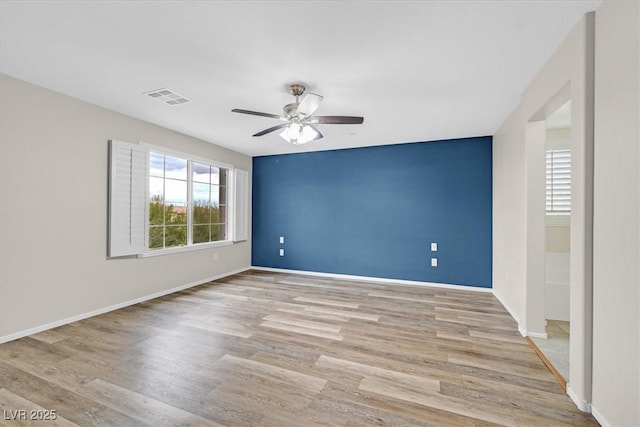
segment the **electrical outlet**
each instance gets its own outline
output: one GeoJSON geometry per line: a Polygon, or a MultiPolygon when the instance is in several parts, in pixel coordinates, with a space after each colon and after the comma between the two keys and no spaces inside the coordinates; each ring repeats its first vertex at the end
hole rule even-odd
{"type": "Polygon", "coordinates": [[[431,258],[431,266],[433,267],[437,267],[438,265],[438,259],[436,258],[431,258]]]}
{"type": "Polygon", "coordinates": [[[280,248],[279,251],[279,256],[283,257],[285,253],[284,250],[284,248],[280,248]]]}
{"type": "Polygon", "coordinates": [[[434,242],[435,243],[431,243],[431,251],[436,252],[438,249],[438,244],[434,242]]]}
{"type": "Polygon", "coordinates": [[[279,238],[279,242],[280,244],[284,244],[285,243],[285,239],[284,236],[280,236],[279,238]]]}

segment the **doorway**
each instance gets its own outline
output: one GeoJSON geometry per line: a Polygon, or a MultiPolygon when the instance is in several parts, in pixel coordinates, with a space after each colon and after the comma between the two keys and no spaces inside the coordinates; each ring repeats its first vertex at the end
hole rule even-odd
{"type": "Polygon", "coordinates": [[[570,235],[571,213],[571,102],[569,101],[546,118],[545,158],[545,210],[544,309],[545,331],[543,335],[533,336],[532,339],[550,364],[551,369],[563,384],[568,383],[570,368],[570,235]]]}
{"type": "Polygon", "coordinates": [[[560,299],[551,297],[552,291],[547,296],[547,239],[546,233],[547,215],[545,209],[546,190],[547,120],[570,101],[567,107],[570,119],[569,143],[571,160],[570,177],[570,215],[566,215],[569,223],[564,232],[569,234],[570,249],[565,256],[569,258],[569,323],[559,326],[552,322],[551,326],[556,333],[561,331],[563,326],[568,326],[569,351],[565,353],[564,359],[568,359],[568,378],[557,374],[561,383],[566,379],[566,392],[581,410],[589,412],[591,393],[592,315],[593,193],[593,133],[590,103],[571,90],[571,86],[568,82],[563,88],[543,104],[525,125],[525,146],[526,184],[525,189],[526,215],[525,276],[526,280],[525,315],[523,333],[537,349],[534,339],[543,338],[548,345],[547,319],[557,316],[547,313],[547,305],[552,306],[550,302],[559,304],[560,299]]]}

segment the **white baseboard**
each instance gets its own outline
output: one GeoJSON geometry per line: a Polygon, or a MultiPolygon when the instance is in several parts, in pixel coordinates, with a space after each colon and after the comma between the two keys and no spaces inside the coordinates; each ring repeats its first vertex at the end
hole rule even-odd
{"type": "Polygon", "coordinates": [[[548,337],[547,333],[541,333],[529,332],[525,330],[526,336],[533,337],[531,338],[536,338],[547,339],[548,337]]]}
{"type": "Polygon", "coordinates": [[[494,295],[498,300],[501,303],[518,325],[518,330],[523,337],[527,337],[547,339],[548,337],[546,333],[541,333],[529,332],[522,324],[519,318],[515,314],[513,310],[507,305],[499,295],[494,292],[494,295]]]}
{"type": "Polygon", "coordinates": [[[531,332],[527,330],[519,323],[518,324],[518,330],[523,337],[529,337],[534,338],[547,339],[548,337],[547,333],[539,333],[531,332]]]}
{"type": "Polygon", "coordinates": [[[566,393],[572,400],[579,409],[584,412],[590,413],[592,412],[592,408],[589,402],[587,402],[578,396],[572,388],[570,383],[567,383],[566,389],[566,393]]]}
{"type": "Polygon", "coordinates": [[[610,427],[613,425],[612,424],[608,422],[604,416],[597,410],[595,406],[591,405],[591,412],[594,417],[602,427],[610,427]]]}
{"type": "Polygon", "coordinates": [[[216,280],[235,274],[249,270],[250,266],[237,270],[221,274],[166,290],[102,308],[49,323],[0,337],[0,344],[11,341],[51,329],[67,324],[112,311],[153,299],[216,280]]]}
{"type": "Polygon", "coordinates": [[[363,276],[338,274],[332,273],[316,272],[300,270],[295,270],[275,268],[266,267],[252,266],[251,269],[261,271],[275,272],[284,273],[304,275],[322,277],[333,278],[345,280],[374,282],[389,284],[396,284],[416,286],[436,287],[440,288],[461,290],[483,292],[491,293],[493,289],[474,286],[469,286],[417,281],[384,278],[363,276]]]}

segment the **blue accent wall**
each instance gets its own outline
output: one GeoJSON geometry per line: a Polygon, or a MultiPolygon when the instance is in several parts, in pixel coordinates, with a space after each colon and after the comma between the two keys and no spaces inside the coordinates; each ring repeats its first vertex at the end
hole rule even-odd
{"type": "Polygon", "coordinates": [[[252,264],[256,266],[484,287],[492,286],[492,137],[471,138],[294,154],[254,157],[253,162],[253,185],[252,264]],[[431,242],[438,242],[438,252],[431,252],[431,242]],[[438,257],[438,267],[430,267],[432,257],[438,257]],[[285,257],[279,256],[279,248],[285,248],[285,257]],[[279,244],[279,236],[285,236],[285,244],[279,244]]]}

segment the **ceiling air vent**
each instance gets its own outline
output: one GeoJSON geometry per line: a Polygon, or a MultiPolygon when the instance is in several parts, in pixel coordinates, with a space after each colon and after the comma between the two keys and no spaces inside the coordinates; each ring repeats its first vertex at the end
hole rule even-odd
{"type": "Polygon", "coordinates": [[[191,101],[190,100],[166,88],[164,88],[142,93],[145,95],[157,101],[165,103],[173,106],[183,104],[191,101]]]}

